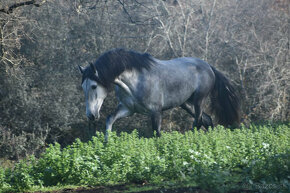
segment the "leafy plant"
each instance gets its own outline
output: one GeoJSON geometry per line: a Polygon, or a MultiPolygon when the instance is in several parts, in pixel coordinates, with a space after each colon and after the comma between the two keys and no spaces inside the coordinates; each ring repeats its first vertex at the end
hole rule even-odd
{"type": "Polygon", "coordinates": [[[18,191],[29,190],[33,186],[42,187],[76,185],[104,185],[124,183],[148,183],[159,184],[165,182],[193,182],[203,189],[219,192],[226,192],[232,190],[256,190],[272,192],[289,189],[289,157],[290,137],[289,124],[282,125],[252,125],[248,128],[243,126],[239,129],[231,130],[219,126],[207,132],[199,131],[189,131],[183,134],[177,132],[165,133],[159,138],[139,138],[137,131],[130,133],[121,133],[119,137],[113,132],[110,136],[108,143],[104,143],[104,134],[98,132],[92,140],[86,143],[81,142],[78,138],[73,144],[62,149],[58,143],[49,146],[39,159],[31,157],[19,163],[12,169],[6,169],[0,168],[0,190],[4,191],[9,190],[18,191]]]}

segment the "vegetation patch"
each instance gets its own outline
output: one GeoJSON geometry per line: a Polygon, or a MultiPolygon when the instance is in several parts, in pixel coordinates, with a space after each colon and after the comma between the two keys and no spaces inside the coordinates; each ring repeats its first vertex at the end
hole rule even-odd
{"type": "Polygon", "coordinates": [[[163,133],[161,138],[139,138],[137,131],[130,133],[121,133],[119,137],[113,132],[110,136],[108,143],[104,143],[104,133],[97,132],[91,141],[85,143],[77,139],[73,144],[62,149],[58,143],[49,146],[43,154],[37,159],[32,156],[18,163],[12,168],[6,168],[0,167],[0,192],[19,191],[26,191],[56,186],[82,186],[115,185],[128,183],[162,185],[166,184],[171,186],[193,184],[204,190],[218,192],[224,192],[240,190],[257,190],[265,192],[286,191],[290,189],[289,177],[290,155],[290,133],[288,124],[275,125],[253,125],[248,128],[244,127],[234,130],[226,129],[219,126],[207,132],[199,131],[189,131],[183,134],[177,132],[163,133]]]}

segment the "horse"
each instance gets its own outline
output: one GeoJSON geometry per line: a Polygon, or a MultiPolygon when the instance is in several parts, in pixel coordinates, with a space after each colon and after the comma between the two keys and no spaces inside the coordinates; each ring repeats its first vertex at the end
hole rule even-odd
{"type": "Polygon", "coordinates": [[[204,101],[209,96],[211,100],[210,107],[211,111],[217,119],[217,123],[226,126],[240,123],[240,105],[239,98],[236,91],[230,81],[217,69],[201,59],[189,57],[176,58],[169,60],[159,60],[148,54],[120,48],[115,48],[104,53],[93,63],[91,63],[85,67],[78,66],[82,76],[82,87],[85,95],[86,113],[87,118],[92,121],[100,118],[100,110],[104,100],[115,84],[115,93],[119,103],[115,111],[107,117],[105,140],[106,141],[115,121],[121,118],[133,115],[135,113],[139,113],[147,115],[151,117],[153,131],[155,130],[157,136],[160,136],[162,117],[162,112],[171,108],[180,107],[186,111],[194,118],[193,127],[199,129],[203,126],[206,130],[214,125],[211,116],[204,112],[204,101]]]}

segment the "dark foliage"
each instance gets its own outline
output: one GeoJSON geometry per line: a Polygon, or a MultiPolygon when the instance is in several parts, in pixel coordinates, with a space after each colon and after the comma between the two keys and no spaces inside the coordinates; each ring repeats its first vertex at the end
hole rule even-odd
{"type": "MultiPolygon", "coordinates": [[[[150,53],[156,58],[167,59],[186,56],[201,58],[214,66],[229,78],[237,89],[237,94],[241,99],[241,119],[243,123],[265,120],[276,121],[290,121],[289,94],[289,24],[288,2],[283,0],[270,0],[234,1],[230,0],[212,1],[150,1],[146,0],[130,1],[90,1],[76,0],[72,2],[65,0],[54,1],[50,0],[0,0],[0,140],[0,157],[17,159],[30,154],[38,154],[48,143],[59,142],[63,147],[73,142],[75,138],[88,139],[87,132],[103,131],[106,116],[114,110],[116,103],[113,92],[109,94],[102,107],[100,120],[92,124],[88,124],[85,114],[84,98],[80,85],[80,75],[77,69],[78,65],[84,65],[95,59],[107,50],[118,47],[150,53]],[[34,2],[34,4],[28,4],[24,2],[34,2]]],[[[171,131],[176,130],[182,132],[191,128],[193,119],[182,110],[173,109],[164,113],[163,130],[171,131]]],[[[151,125],[146,117],[141,115],[135,115],[130,118],[117,121],[114,128],[117,132],[137,130],[141,136],[151,137],[151,125]]],[[[104,72],[104,76],[108,83],[113,79],[104,72]]],[[[148,55],[139,55],[150,60],[148,55]]],[[[115,61],[119,60],[117,55],[115,61]]]]}

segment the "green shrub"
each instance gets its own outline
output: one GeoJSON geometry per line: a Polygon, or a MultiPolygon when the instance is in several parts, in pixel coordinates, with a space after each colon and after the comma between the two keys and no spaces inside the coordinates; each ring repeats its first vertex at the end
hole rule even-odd
{"type": "Polygon", "coordinates": [[[5,169],[1,168],[0,169],[0,190],[5,188],[6,184],[6,180],[4,179],[6,179],[5,174],[5,169]]]}
{"type": "Polygon", "coordinates": [[[7,169],[5,176],[7,182],[10,186],[10,190],[17,191],[23,191],[28,190],[33,186],[34,182],[34,180],[32,176],[33,175],[33,171],[32,169],[33,167],[34,166],[28,163],[24,160],[17,164],[13,170],[7,169]]]}
{"type": "Polygon", "coordinates": [[[34,186],[91,185],[103,185],[123,183],[141,183],[146,182],[158,184],[169,181],[177,183],[182,182],[193,182],[202,188],[219,192],[226,192],[232,190],[256,190],[272,192],[289,189],[289,170],[290,162],[289,156],[290,138],[289,125],[283,125],[274,126],[268,125],[257,126],[253,125],[248,128],[242,127],[233,131],[219,126],[207,132],[199,131],[189,131],[183,134],[177,132],[165,133],[159,138],[139,138],[137,131],[130,133],[121,133],[119,137],[113,132],[110,136],[108,143],[104,143],[104,135],[98,132],[92,140],[86,143],[81,142],[78,138],[73,144],[62,149],[59,144],[50,145],[38,160],[32,157],[17,164],[13,170],[0,170],[0,190],[5,186],[17,191],[27,190],[34,186]]]}

